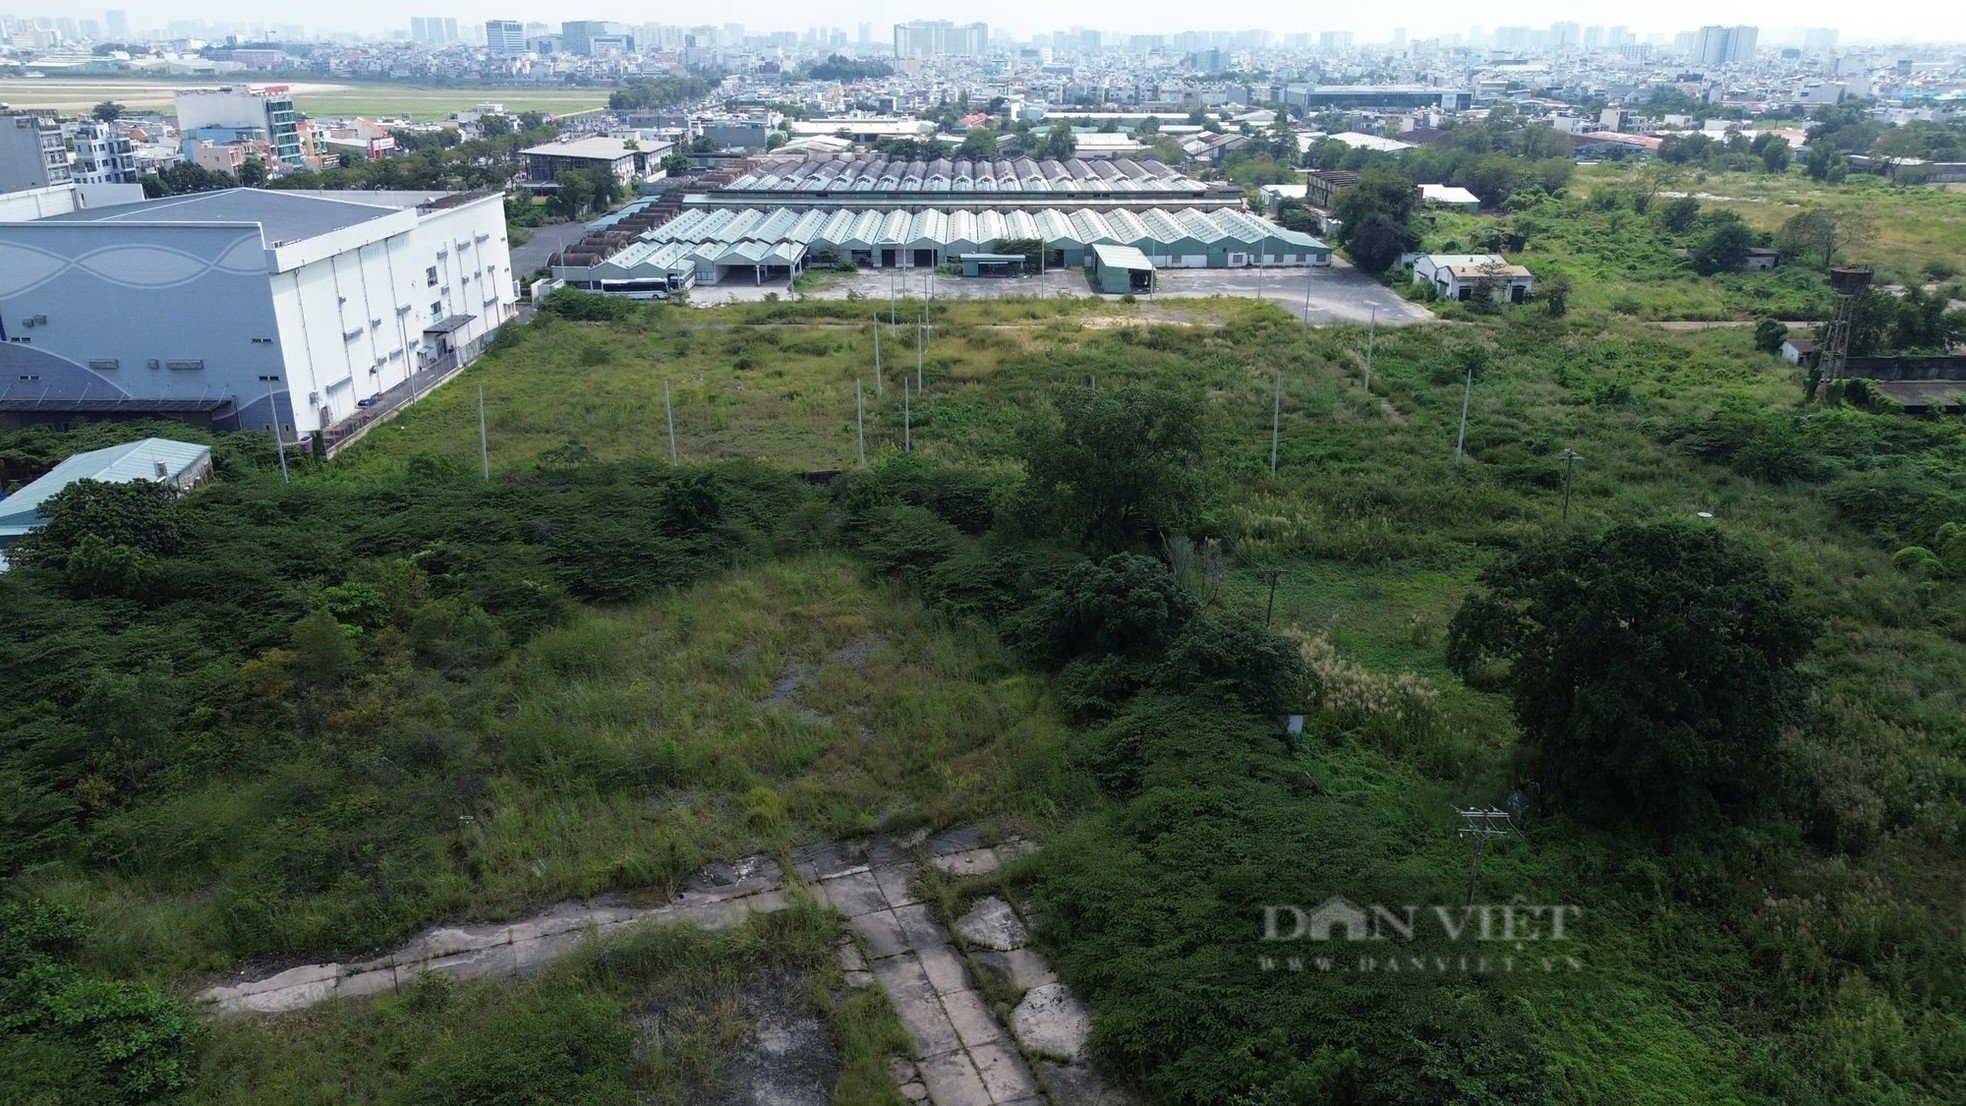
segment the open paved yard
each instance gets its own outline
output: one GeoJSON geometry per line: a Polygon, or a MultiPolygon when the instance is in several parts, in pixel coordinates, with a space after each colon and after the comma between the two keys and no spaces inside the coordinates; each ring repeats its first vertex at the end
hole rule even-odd
{"type": "MultiPolygon", "coordinates": [[[[1341,262],[1321,268],[1223,269],[1173,269],[1160,272],[1158,293],[1138,298],[1143,302],[1222,295],[1265,299],[1312,323],[1368,321],[1376,308],[1378,322],[1393,325],[1428,321],[1435,317],[1422,306],[1402,299],[1395,292],[1341,262]]],[[[1079,269],[1064,269],[1038,277],[989,278],[933,277],[933,295],[938,298],[977,299],[1016,295],[1099,296],[1079,269]]],[[[854,274],[825,275],[823,286],[805,294],[812,299],[845,299],[854,291],[871,302],[885,301],[892,294],[921,295],[929,275],[926,270],[863,269],[854,274]]],[[[789,295],[784,279],[757,285],[735,277],[715,286],[700,286],[690,291],[691,303],[702,306],[762,300],[766,294],[789,295]]]]}

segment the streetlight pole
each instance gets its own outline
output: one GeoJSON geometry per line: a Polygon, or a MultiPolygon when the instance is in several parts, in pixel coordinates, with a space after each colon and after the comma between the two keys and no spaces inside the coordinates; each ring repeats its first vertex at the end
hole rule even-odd
{"type": "Polygon", "coordinates": [[[1474,361],[1470,359],[1467,369],[1464,390],[1464,397],[1461,412],[1454,461],[1457,466],[1463,464],[1465,437],[1474,371],[1474,361]]]}
{"type": "Polygon", "coordinates": [[[676,440],[669,383],[665,379],[664,384],[665,420],[667,431],[670,459],[673,468],[678,462],[676,440]]]}
{"type": "Polygon", "coordinates": [[[1369,395],[1373,364],[1374,345],[1376,336],[1376,305],[1372,310],[1368,326],[1368,345],[1366,353],[1364,376],[1364,388],[1369,395]]]}
{"type": "Polygon", "coordinates": [[[1572,476],[1575,462],[1582,457],[1572,449],[1566,448],[1562,454],[1565,464],[1565,468],[1562,499],[1561,517],[1566,521],[1570,504],[1572,476]]]}
{"type": "Polygon", "coordinates": [[[279,422],[277,405],[270,382],[267,391],[271,421],[271,427],[276,440],[283,483],[290,483],[290,476],[285,455],[283,433],[279,422]]]}
{"type": "Polygon", "coordinates": [[[478,388],[478,404],[479,426],[481,442],[481,460],[484,479],[489,480],[489,458],[483,386],[478,388]]]}
{"type": "Polygon", "coordinates": [[[1282,376],[1280,369],[1276,375],[1276,381],[1273,402],[1273,415],[1272,438],[1270,457],[1270,474],[1273,478],[1277,472],[1279,434],[1280,430],[1280,411],[1282,376]]]}

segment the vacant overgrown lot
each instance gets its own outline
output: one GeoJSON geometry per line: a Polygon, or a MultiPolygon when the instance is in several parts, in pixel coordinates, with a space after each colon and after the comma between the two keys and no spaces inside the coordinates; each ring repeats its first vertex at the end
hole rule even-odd
{"type": "MultiPolygon", "coordinates": [[[[8,670],[30,673],[2,701],[23,802],[7,842],[19,892],[74,903],[97,921],[83,961],[97,973],[167,980],[264,956],[374,946],[447,914],[505,916],[562,895],[660,888],[705,860],[821,837],[1013,812],[1052,843],[1022,871],[1047,949],[1093,1007],[1098,1054],[1156,1101],[1912,1102],[1961,1094],[1962,711],[1966,617],[1956,576],[1896,552],[1966,518],[1966,446],[1956,425],[1801,402],[1801,375],[1734,331],[1668,334],[1586,306],[1559,320],[1533,308],[1378,335],[1369,394],[1358,328],[1304,329],[1279,312],[1243,302],[1183,302],[1184,325],[1153,324],[1113,305],[1000,302],[935,306],[920,391],[907,401],[910,465],[898,465],[913,327],[883,337],[887,379],[873,387],[873,304],[778,303],[703,312],[654,308],[606,325],[547,317],[507,338],[464,377],[289,488],[235,441],[220,484],[195,495],[159,601],[77,591],[87,583],[32,565],[0,579],[8,670]],[[1662,518],[1710,527],[1771,562],[1822,627],[1768,814],[1686,839],[1607,833],[1546,810],[1522,775],[1507,698],[1446,666],[1443,632],[1483,566],[1563,532],[1662,518]],[[1102,395],[1149,389],[1195,406],[1203,513],[1159,552],[1209,620],[1262,619],[1276,571],[1274,626],[1299,638],[1315,691],[1306,736],[1289,743],[1230,699],[1196,699],[1163,670],[1125,707],[1091,705],[1082,669],[1046,681],[1012,610],[1027,546],[1010,545],[1033,428],[1095,385],[1102,395]],[[1574,971],[1527,979],[1262,973],[1261,902],[1460,902],[1469,860],[1453,807],[1493,803],[1524,809],[1523,832],[1484,861],[1482,899],[1581,905],[1574,971]],[[477,386],[486,394],[493,479],[478,477],[477,386]],[[872,482],[857,478],[855,381],[861,388],[872,482]],[[662,385],[670,384],[681,470],[668,467],[662,385]],[[1455,463],[1458,415],[1473,370],[1464,464],[1455,463]],[[834,487],[808,486],[794,472],[846,469],[834,487]],[[1272,411],[1281,374],[1276,475],[1270,473],[1272,411]],[[1579,454],[1563,509],[1566,447],[1579,454]]],[[[205,1077],[252,1070],[259,1047],[330,1065],[401,1015],[408,998],[219,1036],[205,1077]]],[[[429,1013],[438,1034],[463,1033],[477,1015],[429,1013]]]]}

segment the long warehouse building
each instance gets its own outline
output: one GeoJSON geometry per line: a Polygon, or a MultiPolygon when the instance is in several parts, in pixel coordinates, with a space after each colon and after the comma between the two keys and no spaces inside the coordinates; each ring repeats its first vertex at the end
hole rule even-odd
{"type": "Polygon", "coordinates": [[[1328,265],[1332,252],[1322,241],[1235,210],[955,210],[889,211],[693,208],[647,231],[620,251],[605,257],[570,255],[552,273],[576,287],[597,291],[657,285],[675,289],[736,278],[760,282],[796,276],[810,256],[829,251],[856,263],[887,268],[934,267],[967,254],[987,253],[1008,240],[1043,241],[1053,266],[1084,267],[1095,244],[1134,247],[1161,268],[1328,265]]]}
{"type": "Polygon", "coordinates": [[[1161,268],[1329,265],[1331,252],[1324,242],[1245,213],[1242,190],[1232,182],[1202,182],[1154,159],[994,158],[893,159],[870,153],[772,156],[749,161],[692,184],[683,194],[591,228],[590,236],[555,256],[551,275],[588,290],[632,292],[715,284],[731,278],[760,282],[792,278],[819,254],[879,268],[931,267],[994,250],[1007,241],[1039,241],[1051,266],[1087,266],[1094,244],[1133,247],[1161,268]]]}

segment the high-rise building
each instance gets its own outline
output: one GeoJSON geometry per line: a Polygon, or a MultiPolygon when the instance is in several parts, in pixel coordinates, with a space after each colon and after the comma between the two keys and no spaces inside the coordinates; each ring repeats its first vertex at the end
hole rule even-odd
{"type": "Polygon", "coordinates": [[[626,25],[607,21],[581,20],[563,22],[561,33],[562,50],[569,54],[588,56],[612,52],[635,53],[635,38],[626,25]]]}
{"type": "Polygon", "coordinates": [[[449,44],[461,42],[457,18],[447,17],[443,19],[443,42],[449,44]]]}
{"type": "Polygon", "coordinates": [[[411,16],[410,21],[410,35],[411,41],[421,44],[426,44],[430,42],[430,38],[426,18],[421,16],[411,16]]]}
{"type": "Polygon", "coordinates": [[[1704,27],[1695,35],[1691,52],[1692,60],[1705,65],[1747,64],[1753,61],[1757,45],[1758,29],[1751,26],[1726,26],[1712,25],[1704,27]]]}
{"type": "Polygon", "coordinates": [[[1836,48],[1838,39],[1838,30],[1829,28],[1810,28],[1803,31],[1802,48],[1803,54],[1818,54],[1831,52],[1836,48]]]}
{"type": "Polygon", "coordinates": [[[298,166],[306,164],[299,136],[298,116],[286,85],[260,87],[234,85],[215,88],[179,90],[175,93],[175,110],[180,137],[188,144],[199,140],[228,144],[244,138],[264,138],[277,161],[298,166]]]}
{"type": "Polygon", "coordinates": [[[945,21],[919,21],[894,25],[894,49],[896,57],[917,58],[946,55],[981,56],[989,50],[987,25],[979,22],[959,26],[945,21]]]}
{"type": "Polygon", "coordinates": [[[21,112],[0,112],[0,193],[39,188],[70,183],[72,179],[67,150],[60,125],[51,120],[21,112]]]}
{"type": "Polygon", "coordinates": [[[130,27],[127,12],[119,9],[111,9],[104,12],[106,29],[109,39],[120,42],[127,41],[130,35],[130,27]]]}
{"type": "Polygon", "coordinates": [[[1349,31],[1326,31],[1319,34],[1320,49],[1327,51],[1337,51],[1351,48],[1353,39],[1353,33],[1349,31]]]}
{"type": "Polygon", "coordinates": [[[516,20],[487,20],[484,25],[487,50],[492,56],[507,57],[522,55],[526,52],[526,35],[523,23],[516,20]]]}

